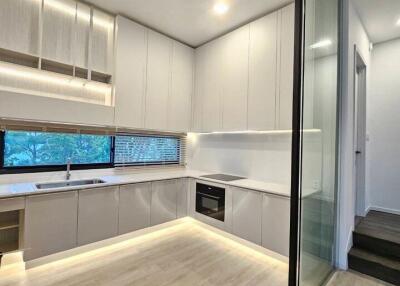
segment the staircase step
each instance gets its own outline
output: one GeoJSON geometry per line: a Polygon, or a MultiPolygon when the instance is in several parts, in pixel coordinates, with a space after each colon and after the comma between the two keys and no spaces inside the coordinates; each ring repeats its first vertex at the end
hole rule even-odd
{"type": "Polygon", "coordinates": [[[354,247],[365,249],[382,256],[386,256],[394,258],[400,259],[400,244],[397,243],[361,233],[355,231],[353,234],[353,243],[354,247]]]}
{"type": "Polygon", "coordinates": [[[396,285],[400,285],[400,260],[386,257],[375,254],[367,250],[362,249],[353,247],[350,251],[348,256],[348,260],[349,268],[356,271],[396,285]]]}
{"type": "Polygon", "coordinates": [[[370,211],[366,217],[362,219],[360,223],[357,225],[353,234],[353,245],[358,248],[362,248],[384,256],[390,256],[394,258],[400,258],[400,216],[374,211],[370,211]]]}

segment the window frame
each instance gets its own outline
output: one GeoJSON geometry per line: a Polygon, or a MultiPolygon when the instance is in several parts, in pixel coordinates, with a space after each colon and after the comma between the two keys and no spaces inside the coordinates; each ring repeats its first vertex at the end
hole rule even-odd
{"type": "MultiPolygon", "coordinates": [[[[0,130],[0,174],[14,174],[33,173],[44,172],[65,171],[67,164],[59,165],[50,165],[28,166],[18,166],[8,167],[4,166],[4,162],[5,138],[5,130],[0,130]]],[[[115,136],[109,135],[111,140],[110,159],[110,163],[102,163],[80,164],[71,164],[71,170],[78,170],[101,169],[114,168],[114,150],[115,136]]]]}
{"type": "MultiPolygon", "coordinates": [[[[117,133],[110,136],[111,143],[110,156],[110,163],[75,164],[71,163],[71,170],[108,169],[130,167],[149,167],[154,166],[165,167],[174,165],[178,166],[182,166],[182,155],[184,154],[182,150],[182,144],[183,137],[179,135],[151,134],[138,133],[117,133]],[[179,144],[178,157],[178,161],[161,161],[153,162],[119,163],[115,163],[115,146],[116,136],[135,136],[167,138],[176,138],[179,144]]],[[[66,164],[60,165],[51,165],[29,166],[16,166],[8,167],[4,166],[5,136],[6,130],[0,130],[0,175],[7,174],[13,174],[36,173],[45,172],[66,171],[66,164]]],[[[29,130],[18,130],[21,131],[25,131],[29,132],[29,130]]]]}

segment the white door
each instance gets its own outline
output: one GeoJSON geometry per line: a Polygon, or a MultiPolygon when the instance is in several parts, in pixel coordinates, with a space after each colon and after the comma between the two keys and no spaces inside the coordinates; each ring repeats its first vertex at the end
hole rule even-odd
{"type": "Polygon", "coordinates": [[[354,101],[355,99],[354,112],[354,120],[355,124],[354,135],[355,167],[356,211],[356,215],[361,216],[366,216],[365,187],[365,176],[366,168],[365,164],[366,144],[366,75],[367,70],[365,63],[355,47],[355,82],[354,84],[355,88],[354,101]]]}

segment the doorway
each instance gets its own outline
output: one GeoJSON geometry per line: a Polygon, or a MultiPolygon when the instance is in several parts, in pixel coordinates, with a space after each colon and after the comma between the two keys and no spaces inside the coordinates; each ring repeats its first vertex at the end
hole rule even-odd
{"type": "Polygon", "coordinates": [[[367,138],[366,129],[366,101],[367,79],[367,67],[365,62],[358,50],[356,45],[354,48],[354,64],[355,68],[354,73],[354,141],[355,163],[355,178],[356,204],[355,208],[357,217],[364,217],[366,214],[366,196],[365,192],[366,156],[366,136],[367,138]]]}

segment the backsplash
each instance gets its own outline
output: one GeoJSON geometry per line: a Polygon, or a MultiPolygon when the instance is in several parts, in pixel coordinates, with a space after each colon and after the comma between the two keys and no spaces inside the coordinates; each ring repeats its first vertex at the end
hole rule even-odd
{"type": "MultiPolygon", "coordinates": [[[[278,133],[242,133],[198,134],[192,133],[188,135],[188,167],[191,169],[226,173],[246,177],[250,179],[282,184],[289,185],[291,178],[291,141],[292,137],[290,132],[284,133],[276,132],[278,133]]],[[[311,132],[306,134],[304,140],[310,141],[306,145],[308,149],[304,152],[305,156],[311,156],[313,163],[303,169],[306,184],[311,187],[315,180],[319,180],[321,173],[321,158],[320,153],[321,147],[320,132],[311,132]]]]}

